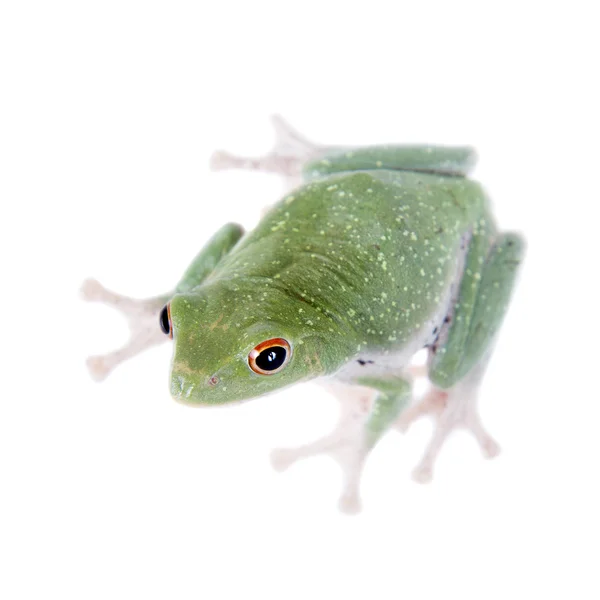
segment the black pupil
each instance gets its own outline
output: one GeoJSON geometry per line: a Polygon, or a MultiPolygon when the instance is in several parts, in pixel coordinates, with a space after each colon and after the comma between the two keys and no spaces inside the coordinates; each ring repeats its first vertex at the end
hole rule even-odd
{"type": "Polygon", "coordinates": [[[273,346],[261,352],[255,361],[257,366],[264,371],[273,371],[282,366],[285,361],[287,353],[286,349],[280,346],[273,346]]]}
{"type": "Polygon", "coordinates": [[[160,314],[159,320],[161,329],[166,335],[170,335],[170,326],[167,305],[162,310],[160,314]]]}

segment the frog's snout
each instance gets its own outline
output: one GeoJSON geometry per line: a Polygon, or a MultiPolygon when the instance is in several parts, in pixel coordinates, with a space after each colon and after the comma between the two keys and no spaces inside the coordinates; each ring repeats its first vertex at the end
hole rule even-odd
{"type": "Polygon", "coordinates": [[[193,379],[181,373],[173,372],[171,376],[170,391],[173,398],[177,401],[185,403],[202,403],[203,399],[207,393],[211,395],[211,391],[218,387],[221,379],[215,375],[208,377],[193,379]]]}
{"type": "Polygon", "coordinates": [[[176,374],[178,373],[173,373],[171,377],[171,382],[170,389],[172,397],[176,400],[180,400],[184,401],[189,398],[194,388],[194,384],[188,380],[182,375],[176,374]]]}

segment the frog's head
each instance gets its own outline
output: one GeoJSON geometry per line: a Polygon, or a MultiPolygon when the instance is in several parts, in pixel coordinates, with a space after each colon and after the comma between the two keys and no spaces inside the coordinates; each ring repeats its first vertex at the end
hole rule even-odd
{"type": "MultiPolygon", "coordinates": [[[[215,283],[198,293],[176,295],[161,313],[161,327],[173,337],[174,347],[171,371],[171,393],[175,399],[187,404],[202,405],[219,404],[253,398],[279,389],[294,383],[324,375],[338,367],[332,355],[327,335],[314,327],[317,321],[309,305],[278,290],[270,288],[268,292],[256,291],[256,284],[243,290],[236,286],[235,293],[223,285],[215,283]]],[[[318,321],[326,323],[321,314],[318,321]]]]}

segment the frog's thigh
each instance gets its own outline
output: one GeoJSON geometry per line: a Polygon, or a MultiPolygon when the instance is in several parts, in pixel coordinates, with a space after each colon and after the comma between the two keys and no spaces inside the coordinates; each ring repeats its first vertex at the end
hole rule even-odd
{"type": "Polygon", "coordinates": [[[521,237],[515,234],[510,233],[501,235],[492,246],[480,267],[479,257],[475,254],[469,256],[466,270],[445,341],[434,344],[435,352],[430,361],[429,370],[429,379],[438,387],[449,388],[464,377],[486,354],[501,324],[508,306],[515,279],[524,249],[524,243],[521,237]]]}
{"type": "Polygon", "coordinates": [[[478,388],[492,351],[494,340],[507,308],[517,269],[523,254],[523,242],[520,237],[513,234],[505,234],[498,239],[489,252],[479,277],[468,281],[464,291],[472,290],[472,283],[478,282],[474,302],[463,302],[460,294],[445,341],[431,358],[429,377],[434,386],[417,407],[401,416],[399,425],[404,428],[421,415],[428,412],[435,416],[436,424],[432,438],[419,464],[412,475],[417,481],[425,482],[431,479],[435,460],[449,432],[458,427],[466,428],[474,435],[486,457],[495,457],[499,452],[499,446],[483,427],[476,406],[478,388]]]}
{"type": "Polygon", "coordinates": [[[466,176],[476,162],[476,152],[470,147],[445,147],[421,145],[417,146],[401,145],[380,145],[375,146],[344,149],[334,149],[324,153],[316,159],[306,163],[303,167],[303,173],[305,180],[310,180],[323,177],[337,173],[368,170],[388,170],[411,171],[442,175],[457,176],[466,176]]]}

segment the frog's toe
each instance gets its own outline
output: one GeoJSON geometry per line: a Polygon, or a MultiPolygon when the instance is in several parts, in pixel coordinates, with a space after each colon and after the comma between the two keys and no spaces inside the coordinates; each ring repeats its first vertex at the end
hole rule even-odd
{"type": "Polygon", "coordinates": [[[307,139],[297,131],[280,115],[275,114],[270,117],[276,138],[272,154],[285,155],[301,158],[310,158],[318,147],[307,139]]]}
{"type": "Polygon", "coordinates": [[[415,468],[412,473],[412,477],[415,482],[423,484],[431,483],[433,476],[433,469],[432,465],[428,464],[421,464],[415,468]]]}
{"type": "Polygon", "coordinates": [[[80,293],[83,300],[91,302],[99,302],[116,308],[127,314],[133,312],[135,307],[139,306],[141,301],[124,296],[111,291],[104,287],[100,282],[93,278],[89,278],[84,281],[80,289],[80,293]]]}
{"type": "Polygon", "coordinates": [[[279,115],[272,116],[272,121],[276,136],[275,143],[271,151],[261,157],[246,157],[233,154],[226,151],[219,150],[214,153],[210,160],[210,168],[214,171],[232,169],[257,170],[267,172],[277,173],[286,177],[294,184],[300,175],[304,164],[318,155],[323,149],[309,141],[292,128],[279,115]]]}
{"type": "Polygon", "coordinates": [[[128,343],[124,346],[113,352],[103,355],[90,357],[87,364],[93,378],[98,381],[102,380],[118,365],[148,349],[164,342],[168,339],[159,328],[158,325],[148,324],[148,326],[137,329],[132,329],[132,334],[128,343]]]}
{"type": "Polygon", "coordinates": [[[338,503],[339,510],[346,514],[356,514],[361,511],[362,506],[360,492],[360,484],[367,455],[367,451],[363,450],[361,446],[357,446],[341,452],[335,457],[342,471],[343,481],[343,490],[338,503]]]}
{"type": "Polygon", "coordinates": [[[240,157],[221,150],[217,150],[212,154],[209,163],[210,170],[216,171],[239,168],[241,169],[248,168],[253,168],[251,164],[251,159],[240,157]]]}
{"type": "Polygon", "coordinates": [[[87,278],[82,284],[80,289],[80,293],[83,300],[93,302],[102,300],[103,294],[105,290],[101,284],[96,280],[92,278],[87,278]]]}
{"type": "Polygon", "coordinates": [[[482,451],[485,458],[490,459],[496,458],[501,452],[501,448],[499,444],[491,437],[486,443],[482,445],[482,451]]]}
{"type": "Polygon", "coordinates": [[[362,503],[359,495],[357,489],[352,491],[345,491],[340,497],[338,503],[338,507],[341,512],[345,514],[352,515],[360,513],[362,509],[362,503]]]}
{"type": "Polygon", "coordinates": [[[276,448],[271,451],[270,460],[273,469],[279,472],[282,472],[289,468],[299,457],[297,452],[293,449],[287,448],[276,448]]]}
{"type": "Polygon", "coordinates": [[[91,377],[96,381],[100,382],[106,379],[115,368],[119,364],[128,358],[131,355],[127,352],[128,348],[127,346],[114,352],[102,355],[96,355],[88,357],[86,364],[91,377]]]}
{"type": "Polygon", "coordinates": [[[501,448],[497,441],[488,433],[484,429],[480,423],[472,424],[468,427],[478,442],[480,446],[484,458],[488,459],[492,459],[498,456],[501,452],[501,448]]]}
{"type": "Polygon", "coordinates": [[[499,454],[500,446],[484,428],[481,422],[476,405],[476,388],[467,381],[463,384],[459,383],[453,389],[443,390],[434,387],[418,404],[410,408],[401,416],[397,425],[406,427],[420,416],[429,415],[434,417],[434,431],[431,439],[420,462],[413,472],[413,480],[424,484],[432,479],[435,462],[446,440],[452,431],[460,428],[469,430],[477,441],[485,458],[493,458],[499,454]]]}
{"type": "Polygon", "coordinates": [[[335,433],[311,444],[292,448],[281,448],[273,450],[271,454],[271,464],[276,471],[283,471],[300,459],[322,454],[327,454],[339,464],[343,478],[343,490],[339,502],[340,510],[349,514],[359,512],[361,504],[359,491],[362,472],[367,453],[359,439],[345,437],[335,433]]]}
{"type": "Polygon", "coordinates": [[[91,356],[87,358],[86,363],[89,372],[91,377],[96,381],[103,381],[108,375],[113,368],[105,361],[105,356],[95,355],[97,356],[91,356]]]}

